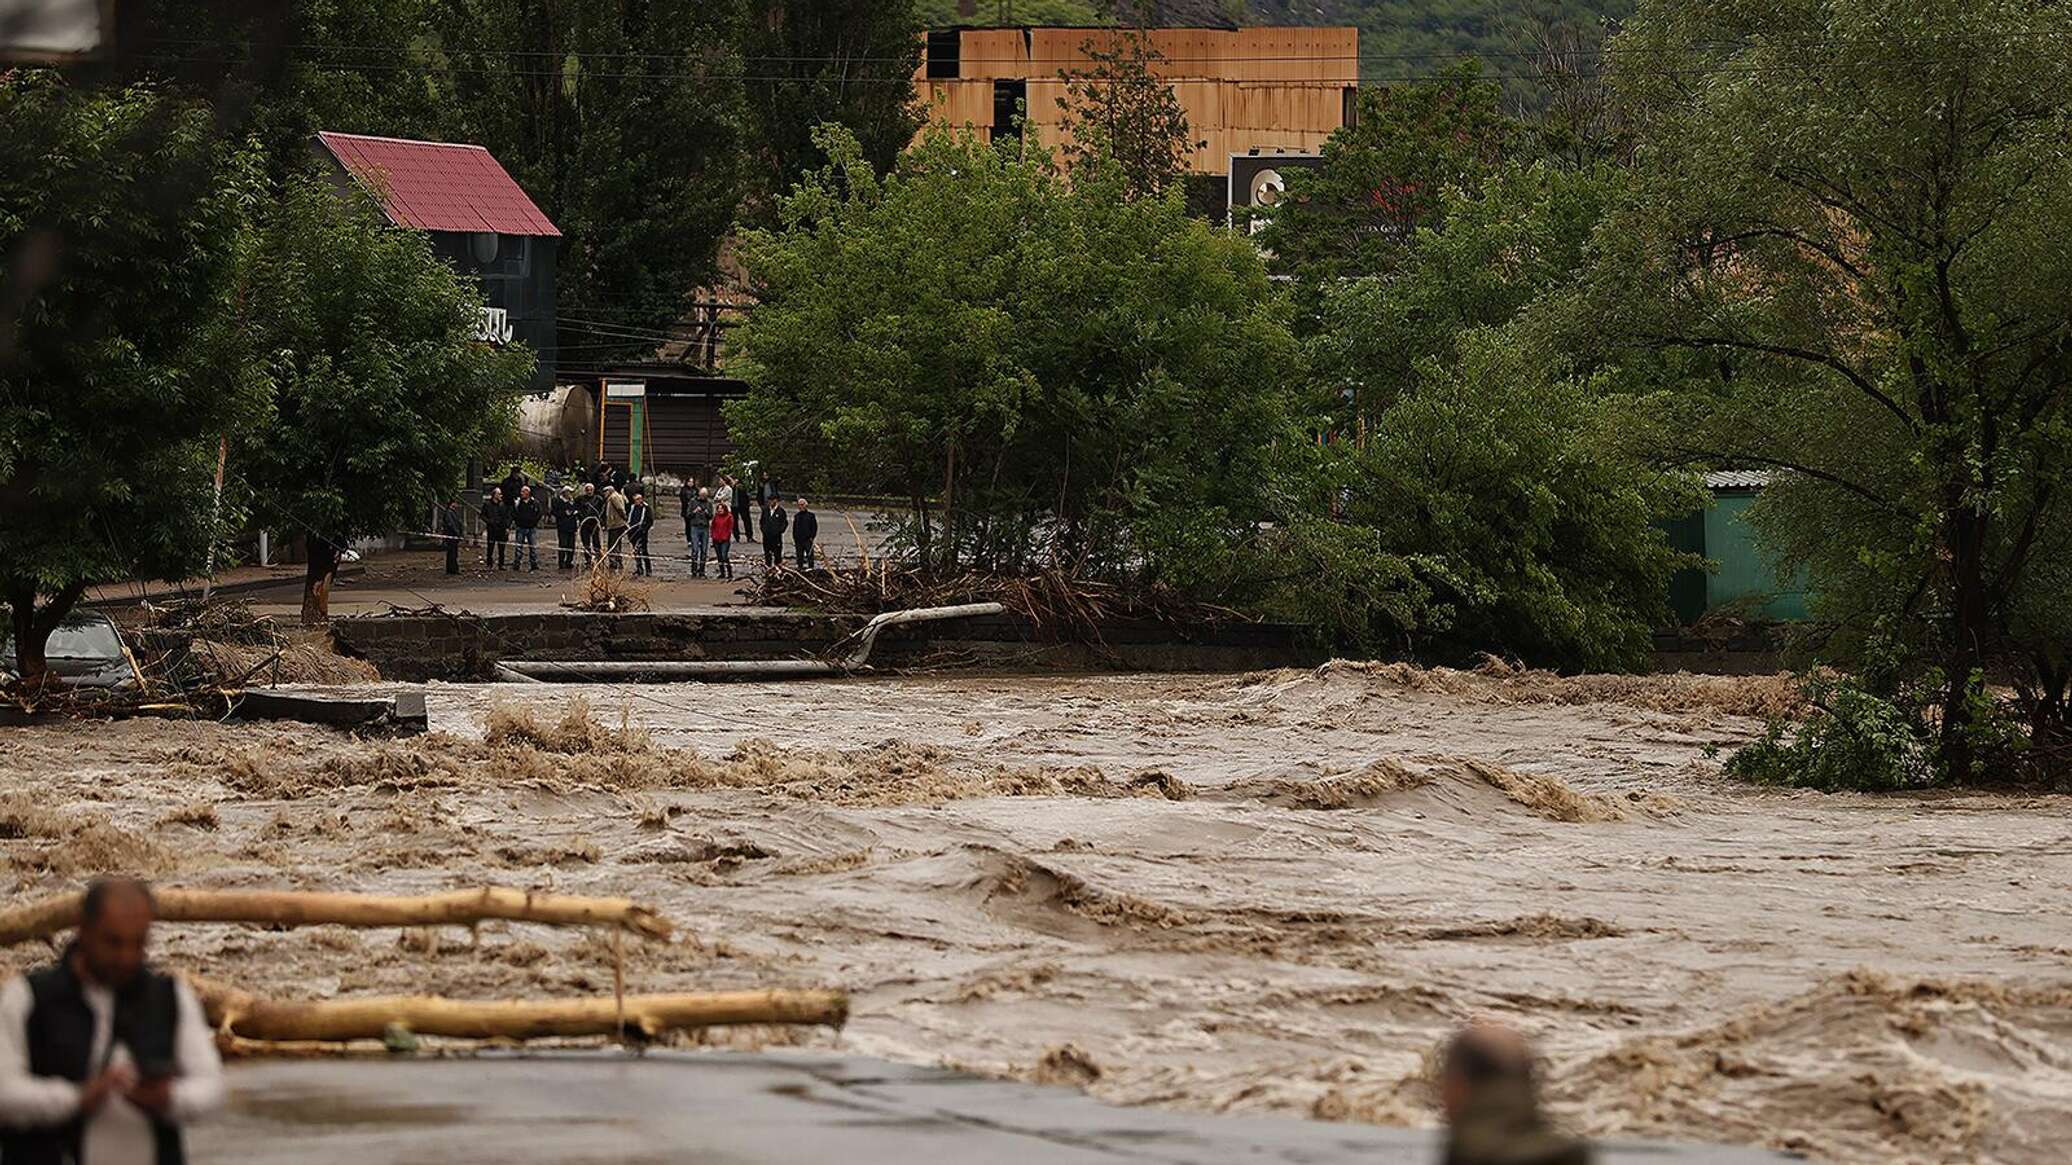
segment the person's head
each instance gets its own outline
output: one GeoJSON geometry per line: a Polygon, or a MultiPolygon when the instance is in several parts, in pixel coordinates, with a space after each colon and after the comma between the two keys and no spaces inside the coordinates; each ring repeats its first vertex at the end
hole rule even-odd
{"type": "Polygon", "coordinates": [[[457,497],[449,501],[448,506],[451,509],[459,509],[461,506],[461,502],[457,497]]]}
{"type": "Polygon", "coordinates": [[[630,489],[630,495],[633,500],[639,501],[644,499],[644,491],[640,486],[635,486],[630,489]]]}
{"type": "Polygon", "coordinates": [[[701,487],[698,491],[698,495],[701,500],[710,498],[712,490],[708,487],[701,487]]]}
{"type": "Polygon", "coordinates": [[[149,886],[134,878],[108,878],[92,881],[83,896],[76,948],[83,971],[97,983],[112,988],[121,988],[135,978],[144,966],[155,905],[149,886]]]}
{"type": "Polygon", "coordinates": [[[575,496],[575,492],[572,487],[564,486],[561,491],[561,497],[565,500],[570,500],[575,496]]]}
{"type": "Polygon", "coordinates": [[[795,500],[795,508],[801,511],[808,509],[808,500],[802,497],[795,500]]]}
{"type": "Polygon", "coordinates": [[[492,500],[502,500],[503,494],[501,487],[492,487],[491,494],[492,500]]]}
{"type": "Polygon", "coordinates": [[[594,483],[586,482],[583,486],[582,491],[585,496],[590,496],[595,494],[596,488],[594,483]]]}
{"type": "Polygon", "coordinates": [[[1490,1097],[1507,1096],[1528,1104],[1533,1102],[1535,1086],[1533,1052],[1524,1037],[1513,1029],[1491,1022],[1477,1022],[1461,1030],[1444,1048],[1440,1071],[1440,1101],[1449,1122],[1459,1120],[1464,1113],[1490,1097]]]}
{"type": "Polygon", "coordinates": [[[530,499],[532,494],[529,486],[520,486],[519,495],[521,499],[530,499]]]}

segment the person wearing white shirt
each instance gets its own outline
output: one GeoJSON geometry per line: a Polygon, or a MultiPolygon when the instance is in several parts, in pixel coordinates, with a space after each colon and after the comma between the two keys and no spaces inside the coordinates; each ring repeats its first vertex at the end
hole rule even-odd
{"type": "Polygon", "coordinates": [[[145,960],[154,905],[148,885],[129,878],[93,882],[83,897],[80,931],[57,963],[0,987],[0,1161],[8,1165],[185,1165],[181,1127],[221,1108],[225,1094],[222,1066],[201,1005],[184,980],[155,971],[145,960]]]}

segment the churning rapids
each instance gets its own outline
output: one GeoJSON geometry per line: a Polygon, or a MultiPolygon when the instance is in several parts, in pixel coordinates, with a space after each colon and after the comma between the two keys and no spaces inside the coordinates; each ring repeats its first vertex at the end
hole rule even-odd
{"type": "MultiPolygon", "coordinates": [[[[627,948],[629,990],[834,984],[854,992],[854,1020],[843,1034],[736,1031],[711,1037],[737,1045],[794,1038],[892,1058],[1076,1085],[1114,1102],[1410,1124],[1432,1123],[1425,1058],[1446,1031],[1477,1014],[1514,1021],[1543,1045],[1556,1112],[1579,1131],[1786,1147],[1838,1162],[2060,1162],[2072,1135],[2072,823],[2062,799],[1956,795],[1880,797],[1753,790],[1724,779],[1706,746],[1733,747],[1792,699],[1783,680],[1524,676],[1340,664],[1247,676],[964,677],[637,687],[434,686],[430,737],[368,742],[317,729],[135,721],[7,731],[0,754],[0,836],[18,893],[61,888],[98,869],[137,869],[181,884],[424,891],[488,882],[645,898],[680,924],[678,942],[627,948]]],[[[220,927],[166,928],[166,961],[281,996],[414,991],[479,996],[611,991],[609,941],[518,925],[439,935],[220,927]]],[[[18,968],[45,954],[20,947],[0,956],[18,968]]]]}

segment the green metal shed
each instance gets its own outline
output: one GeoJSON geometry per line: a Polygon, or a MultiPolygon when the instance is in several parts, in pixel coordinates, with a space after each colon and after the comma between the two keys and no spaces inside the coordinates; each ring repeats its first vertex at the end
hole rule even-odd
{"type": "Polygon", "coordinates": [[[1707,509],[1670,523],[1668,533],[1671,544],[1678,549],[1705,555],[1716,567],[1711,571],[1692,570],[1681,572],[1671,580],[1670,604],[1680,622],[1688,626],[1713,611],[1729,608],[1756,617],[1777,620],[1797,620],[1807,618],[1806,582],[1802,572],[1785,579],[1773,557],[1759,548],[1746,515],[1772,477],[1764,471],[1731,470],[1708,473],[1705,480],[1713,500],[1707,509]]]}

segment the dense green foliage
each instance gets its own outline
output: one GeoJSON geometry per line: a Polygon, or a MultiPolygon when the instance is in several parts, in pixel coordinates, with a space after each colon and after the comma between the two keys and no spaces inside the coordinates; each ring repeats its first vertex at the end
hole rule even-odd
{"type": "Polygon", "coordinates": [[[904,0],[605,0],[577,5],[548,0],[307,0],[261,5],[219,0],[141,0],[125,13],[124,75],[167,82],[212,101],[227,131],[258,136],[278,176],[295,171],[316,129],[475,142],[488,147],[564,232],[558,267],[563,351],[584,361],[650,353],[682,318],[689,302],[721,275],[721,244],[738,219],[767,220],[776,195],[821,159],[807,135],[822,120],[846,124],[881,166],[909,141],[914,123],[909,79],[919,52],[918,19],[904,0]]]}
{"type": "Polygon", "coordinates": [[[746,96],[755,132],[749,149],[760,165],[759,189],[753,195],[759,221],[774,221],[775,197],[788,190],[801,174],[821,168],[829,160],[814,141],[814,128],[830,121],[844,125],[860,144],[865,158],[882,171],[912,142],[923,118],[908,81],[920,63],[922,43],[916,33],[921,23],[910,0],[765,0],[746,6],[740,25],[740,50],[746,96]]]}
{"type": "Polygon", "coordinates": [[[233,456],[240,480],[254,495],[254,511],[275,524],[311,535],[305,618],[321,622],[336,549],[362,537],[423,528],[430,503],[462,478],[468,460],[507,435],[515,420],[516,395],[532,375],[532,353],[474,342],[481,302],[478,290],[432,253],[425,235],[388,226],[365,201],[341,199],[328,181],[297,178],[265,210],[241,297],[247,304],[252,343],[274,388],[271,423],[244,431],[233,456]]]}
{"type": "Polygon", "coordinates": [[[1617,373],[1569,345],[1564,322],[1547,304],[1581,277],[1591,233],[1620,186],[1619,172],[1602,166],[1576,172],[1543,162],[1495,169],[1474,187],[1451,186],[1425,218],[1436,225],[1406,234],[1393,253],[1391,275],[1334,281],[1323,287],[1315,333],[1307,342],[1310,375],[1334,401],[1338,440],[1322,451],[1305,479],[1337,494],[1312,496],[1297,510],[1314,515],[1335,508],[1337,522],[1295,524],[1288,553],[1318,565],[1320,583],[1281,594],[1277,612],[1338,627],[1342,639],[1375,650],[1393,646],[1453,659],[1488,650],[1564,667],[1625,668],[1642,664],[1674,570],[1682,564],[1654,523],[1698,504],[1685,479],[1651,470],[1612,439],[1602,397],[1617,373]],[[1375,579],[1406,580],[1389,603],[1355,602],[1346,589],[1371,590],[1375,579]]]}
{"type": "Polygon", "coordinates": [[[2072,673],[2072,575],[2062,563],[2072,540],[2072,421],[2065,390],[2072,381],[2072,154],[2072,61],[2029,49],[2072,36],[2072,12],[2040,0],[1958,0],[1927,6],[1877,0],[1793,4],[1665,2],[1649,6],[1621,39],[1615,78],[1636,111],[1639,165],[1601,232],[1587,309],[1600,328],[1660,357],[1661,385],[1634,410],[1636,438],[1665,458],[1783,470],[1751,514],[1787,564],[1808,569],[1829,660],[1892,659],[1864,676],[1872,696],[1893,701],[1928,740],[1937,772],[1951,781],[2057,765],[2066,740],[2066,684],[2072,673]],[[2013,685],[2021,698],[2004,710],[1992,696],[1992,684],[2013,685]],[[2028,749],[2010,748],[2009,713],[2029,734],[2028,749]],[[1675,77],[1647,64],[1667,57],[1686,66],[1675,77]]]}
{"type": "Polygon", "coordinates": [[[1187,217],[1175,197],[1127,199],[1116,167],[1083,167],[1068,185],[1046,159],[936,130],[886,175],[867,165],[845,133],[826,133],[838,162],[785,200],[781,230],[750,235],[744,250],[765,302],[737,335],[755,391],[728,414],[745,449],[788,480],[832,480],[912,499],[908,535],[930,562],[1008,569],[1058,561],[1090,572],[1160,578],[1193,568],[1182,548],[1236,546],[1258,513],[1272,444],[1287,432],[1279,394],[1259,391],[1260,372],[1293,363],[1293,342],[1256,252],[1243,241],[1187,217]]]}
{"type": "Polygon", "coordinates": [[[210,494],[219,443],[263,407],[263,387],[248,371],[230,295],[246,242],[244,222],[259,185],[252,167],[217,138],[208,110],[137,89],[84,94],[36,73],[0,73],[0,289],[0,574],[26,676],[41,672],[43,642],[90,581],[136,577],[181,577],[201,567],[217,530],[210,494]]]}
{"type": "Polygon", "coordinates": [[[1259,217],[1258,242],[1272,255],[1275,271],[1311,281],[1387,273],[1412,250],[1418,229],[1440,227],[1449,190],[1474,188],[1495,169],[1517,129],[1500,111],[1501,93],[1472,62],[1431,81],[1361,90],[1357,123],[1333,133],[1322,149],[1318,168],[1288,170],[1286,196],[1259,217]]]}

